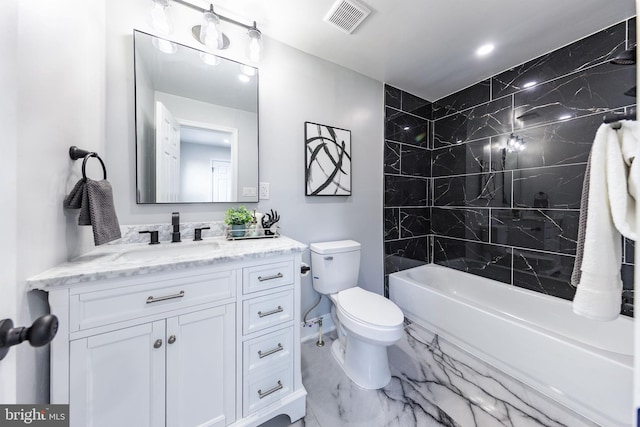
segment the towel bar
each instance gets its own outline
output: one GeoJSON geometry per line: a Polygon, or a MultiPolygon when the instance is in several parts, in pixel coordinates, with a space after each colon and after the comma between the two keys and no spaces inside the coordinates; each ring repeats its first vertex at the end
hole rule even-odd
{"type": "Polygon", "coordinates": [[[97,158],[100,162],[103,170],[104,180],[108,179],[105,165],[103,161],[97,153],[78,148],[77,146],[71,146],[69,149],[69,154],[72,160],[77,160],[83,157],[82,171],[83,181],[86,182],[86,166],[87,160],[91,157],[97,158]]]}

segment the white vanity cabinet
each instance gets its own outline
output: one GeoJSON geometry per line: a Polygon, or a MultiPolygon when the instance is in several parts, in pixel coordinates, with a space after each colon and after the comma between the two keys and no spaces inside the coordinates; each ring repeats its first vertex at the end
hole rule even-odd
{"type": "Polygon", "coordinates": [[[52,312],[58,316],[60,323],[58,334],[51,346],[51,403],[69,403],[71,426],[191,427],[200,426],[256,426],[279,414],[288,414],[294,422],[305,415],[305,392],[301,379],[300,354],[300,252],[290,251],[285,254],[222,262],[164,271],[142,271],[122,277],[103,278],[85,283],[47,287],[52,312]]]}

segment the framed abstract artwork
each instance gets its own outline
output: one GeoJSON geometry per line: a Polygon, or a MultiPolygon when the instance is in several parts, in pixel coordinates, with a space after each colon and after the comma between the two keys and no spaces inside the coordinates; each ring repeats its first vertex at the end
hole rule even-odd
{"type": "Polygon", "coordinates": [[[305,187],[307,196],[351,196],[351,132],[348,130],[310,122],[305,122],[305,187]]]}

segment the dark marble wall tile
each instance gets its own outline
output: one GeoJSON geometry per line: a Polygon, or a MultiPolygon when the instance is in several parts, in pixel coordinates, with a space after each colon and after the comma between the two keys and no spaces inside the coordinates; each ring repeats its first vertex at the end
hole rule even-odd
{"type": "Polygon", "coordinates": [[[514,207],[543,207],[563,209],[579,209],[586,164],[571,165],[529,169],[513,171],[513,189],[514,207]]]}
{"type": "Polygon", "coordinates": [[[431,114],[432,106],[431,102],[425,100],[416,96],[403,91],[402,94],[402,105],[401,109],[406,112],[412,113],[425,119],[431,119],[432,113],[431,114]]]}
{"type": "Polygon", "coordinates": [[[402,91],[396,88],[385,84],[384,89],[385,87],[385,106],[392,107],[397,109],[401,109],[401,97],[402,91]]]}
{"type": "Polygon", "coordinates": [[[432,151],[432,176],[436,177],[452,175],[487,172],[489,171],[490,155],[491,144],[489,139],[482,140],[461,144],[453,145],[432,151]]]}
{"type": "Polygon", "coordinates": [[[428,140],[427,136],[428,128],[428,120],[403,112],[386,107],[385,139],[414,145],[427,148],[428,140]]]}
{"type": "Polygon", "coordinates": [[[557,254],[552,254],[530,251],[514,250],[513,284],[519,287],[565,299],[572,300],[575,293],[575,289],[570,283],[571,273],[573,269],[574,257],[557,254]]]}
{"type": "Polygon", "coordinates": [[[510,136],[509,134],[492,138],[492,160],[495,170],[507,170],[579,163],[586,163],[588,158],[596,131],[602,123],[602,115],[598,114],[555,123],[544,126],[540,126],[518,131],[515,135],[524,141],[523,150],[509,152],[505,147],[510,136]]]}
{"type": "Polygon", "coordinates": [[[385,185],[384,204],[386,207],[403,206],[427,206],[428,195],[427,190],[428,179],[399,176],[386,175],[385,178],[385,185]]]}
{"type": "Polygon", "coordinates": [[[511,189],[512,183],[511,172],[495,172],[489,173],[437,178],[433,178],[433,206],[458,206],[462,207],[466,206],[485,207],[511,207],[511,189]]]}
{"type": "Polygon", "coordinates": [[[635,264],[634,258],[635,256],[635,242],[632,240],[625,238],[624,239],[624,262],[628,264],[635,264]]]}
{"type": "Polygon", "coordinates": [[[407,145],[403,145],[401,151],[401,174],[414,176],[429,177],[430,173],[430,158],[431,160],[430,150],[424,148],[407,145]]]}
{"type": "Polygon", "coordinates": [[[433,262],[444,266],[510,284],[511,280],[512,249],[483,243],[458,240],[445,238],[436,236],[434,237],[433,262]]]}
{"type": "Polygon", "coordinates": [[[424,237],[412,238],[385,242],[385,271],[387,275],[397,271],[401,271],[410,268],[428,263],[429,259],[428,246],[428,237],[424,237]]]}
{"type": "Polygon", "coordinates": [[[489,79],[488,79],[450,95],[440,99],[433,104],[433,119],[436,120],[448,115],[453,114],[474,106],[485,103],[491,100],[491,84],[489,79]]]}
{"type": "Polygon", "coordinates": [[[635,66],[617,66],[606,63],[520,92],[514,94],[515,109],[514,114],[515,118],[514,123],[515,127],[520,129],[543,123],[555,122],[565,117],[575,117],[602,112],[621,107],[634,103],[633,99],[623,94],[635,85],[635,66]]]}
{"type": "Polygon", "coordinates": [[[621,276],[623,284],[623,288],[621,306],[621,314],[631,317],[635,316],[634,315],[634,266],[629,264],[623,264],[621,268],[621,276]]]}
{"type": "Polygon", "coordinates": [[[636,30],[637,32],[636,25],[636,19],[638,19],[634,17],[634,18],[628,20],[627,23],[627,35],[628,41],[627,46],[629,47],[633,46],[637,43],[636,30]]]}
{"type": "Polygon", "coordinates": [[[453,208],[437,208],[433,207],[431,212],[432,228],[433,234],[448,237],[453,237],[462,239],[489,242],[489,209],[453,208]]]}
{"type": "Polygon", "coordinates": [[[519,210],[491,209],[491,243],[530,249],[534,249],[558,253],[575,255],[579,215],[579,211],[549,210],[519,210]]]}
{"type": "Polygon", "coordinates": [[[440,148],[445,146],[469,141],[510,132],[512,128],[512,102],[510,97],[509,97],[476,106],[461,113],[452,115],[434,122],[434,148],[440,148]]]}
{"type": "Polygon", "coordinates": [[[400,237],[403,238],[425,236],[429,234],[430,230],[430,216],[431,218],[430,208],[427,207],[423,208],[400,208],[400,237]]]}
{"type": "Polygon", "coordinates": [[[384,156],[384,174],[400,174],[400,164],[401,144],[396,143],[391,141],[385,141],[384,156]]]}
{"type": "Polygon", "coordinates": [[[623,22],[619,24],[545,55],[536,58],[510,70],[504,72],[492,78],[492,87],[494,99],[528,88],[527,84],[539,84],[553,79],[557,77],[579,71],[600,63],[608,61],[625,49],[626,26],[623,22]]]}
{"type": "Polygon", "coordinates": [[[399,238],[400,213],[400,208],[384,208],[384,240],[394,240],[399,238]]]}

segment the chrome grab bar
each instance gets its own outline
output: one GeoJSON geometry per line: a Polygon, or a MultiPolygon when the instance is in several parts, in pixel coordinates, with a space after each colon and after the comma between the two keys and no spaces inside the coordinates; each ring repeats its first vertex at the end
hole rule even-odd
{"type": "Polygon", "coordinates": [[[279,380],[276,386],[271,389],[268,390],[263,393],[261,389],[258,390],[259,398],[261,399],[283,388],[283,386],[280,380],[279,380]]]}
{"type": "Polygon", "coordinates": [[[262,318],[271,315],[281,312],[283,312],[283,308],[280,306],[278,306],[277,309],[272,310],[264,313],[261,311],[260,311],[257,313],[260,318],[262,318]]]}
{"type": "Polygon", "coordinates": [[[276,279],[283,278],[283,274],[279,272],[280,273],[278,273],[274,275],[265,277],[259,276],[258,275],[258,279],[260,282],[265,281],[276,279]]]}
{"type": "Polygon", "coordinates": [[[182,289],[180,292],[176,294],[163,296],[159,297],[149,296],[146,301],[147,304],[173,299],[185,297],[185,293],[182,289]]]}
{"type": "Polygon", "coordinates": [[[277,347],[263,353],[260,349],[260,351],[258,351],[259,358],[261,359],[270,355],[278,352],[284,350],[284,348],[281,344],[279,342],[277,347]]]}

